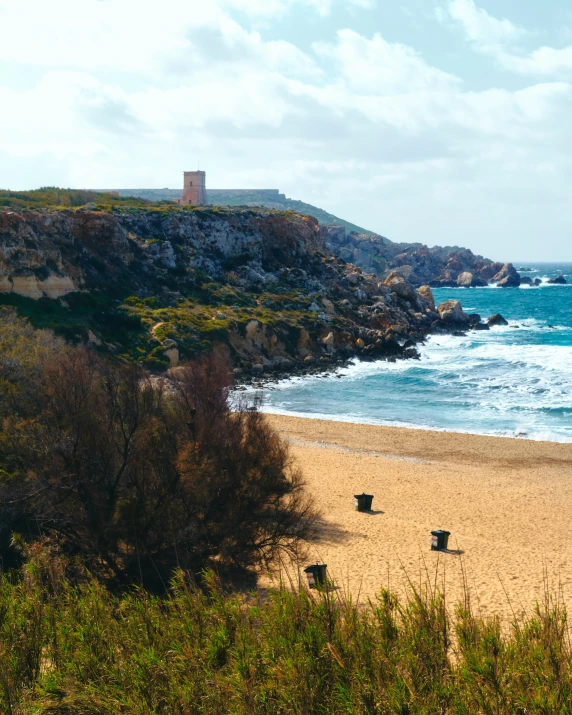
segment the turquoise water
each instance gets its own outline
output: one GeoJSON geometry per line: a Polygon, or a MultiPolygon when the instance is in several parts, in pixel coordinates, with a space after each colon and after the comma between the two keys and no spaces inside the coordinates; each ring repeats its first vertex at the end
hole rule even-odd
{"type": "Polygon", "coordinates": [[[460,299],[466,312],[478,312],[484,319],[498,311],[509,321],[509,326],[469,334],[465,337],[433,336],[420,349],[421,361],[358,363],[339,372],[341,376],[307,377],[284,381],[265,393],[265,411],[359,422],[572,442],[572,264],[516,264],[516,268],[528,267],[521,274],[546,280],[562,273],[569,282],[566,286],[541,285],[537,288],[500,289],[495,287],[470,289],[434,289],[435,300],[460,299]]]}

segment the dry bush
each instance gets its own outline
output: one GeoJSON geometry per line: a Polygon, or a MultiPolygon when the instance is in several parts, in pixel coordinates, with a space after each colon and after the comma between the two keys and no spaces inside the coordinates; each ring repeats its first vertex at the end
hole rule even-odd
{"type": "Polygon", "coordinates": [[[292,552],[313,535],[316,517],[304,492],[300,472],[292,465],[287,449],[253,404],[229,408],[230,373],[226,364],[213,357],[177,369],[176,376],[153,382],[139,367],[112,363],[85,349],[67,347],[21,381],[11,393],[14,408],[4,419],[0,435],[0,458],[5,469],[0,479],[0,553],[6,566],[18,561],[13,533],[26,541],[48,538],[70,556],[81,558],[94,571],[118,584],[140,582],[155,588],[167,584],[176,566],[197,573],[207,566],[248,568],[270,565],[282,549],[292,552]]]}

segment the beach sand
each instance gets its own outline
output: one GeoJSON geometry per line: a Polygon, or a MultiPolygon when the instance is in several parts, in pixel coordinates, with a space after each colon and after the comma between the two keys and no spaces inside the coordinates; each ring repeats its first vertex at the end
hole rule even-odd
{"type": "Polygon", "coordinates": [[[312,545],[304,565],[318,561],[328,564],[328,572],[341,591],[364,603],[375,596],[383,586],[402,594],[407,588],[408,579],[416,586],[427,587],[427,583],[445,584],[446,600],[451,607],[464,597],[464,583],[468,584],[473,609],[484,616],[498,614],[505,620],[532,610],[536,601],[544,601],[545,586],[568,605],[572,607],[572,445],[357,424],[271,415],[267,418],[288,442],[324,520],[324,531],[319,541],[312,545]],[[443,528],[451,532],[449,548],[462,554],[431,552],[430,530],[443,528]],[[355,512],[353,495],[364,492],[374,494],[372,514],[355,512]]]}

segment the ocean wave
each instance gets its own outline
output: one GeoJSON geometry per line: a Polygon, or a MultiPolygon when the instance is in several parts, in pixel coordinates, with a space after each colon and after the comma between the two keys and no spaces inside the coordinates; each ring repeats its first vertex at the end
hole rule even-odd
{"type": "MultiPolygon", "coordinates": [[[[532,293],[506,290],[498,291],[455,289],[435,289],[435,300],[439,303],[462,291],[467,296],[465,309],[487,316],[500,311],[510,324],[457,336],[447,334],[430,336],[419,348],[420,360],[356,362],[328,376],[306,376],[283,380],[267,391],[264,409],[271,412],[342,421],[539,440],[572,442],[572,303],[562,299],[564,292],[546,291],[532,293]]],[[[555,266],[539,268],[542,273],[557,275],[555,266]]]]}

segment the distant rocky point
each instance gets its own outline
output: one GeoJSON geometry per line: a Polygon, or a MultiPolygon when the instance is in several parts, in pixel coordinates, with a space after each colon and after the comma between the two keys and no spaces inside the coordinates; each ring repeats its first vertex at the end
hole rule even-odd
{"type": "MultiPolygon", "coordinates": [[[[390,240],[342,219],[308,203],[288,198],[277,189],[207,189],[207,200],[211,206],[260,207],[279,210],[290,210],[316,218],[321,225],[327,247],[336,255],[347,262],[355,264],[364,270],[384,277],[392,270],[398,271],[414,285],[419,286],[427,284],[433,287],[480,287],[495,283],[502,287],[512,287],[520,285],[520,276],[511,264],[504,264],[473,254],[470,250],[458,246],[430,248],[420,243],[395,243],[390,240]]],[[[113,190],[116,195],[124,197],[134,197],[151,201],[177,201],[181,194],[181,189],[125,189],[113,190]]]]}
{"type": "Polygon", "coordinates": [[[397,271],[412,284],[416,286],[427,285],[434,287],[482,287],[492,283],[502,287],[515,287],[520,285],[521,279],[513,265],[496,262],[475,254],[470,250],[456,246],[450,247],[429,247],[420,243],[393,243],[383,236],[353,232],[348,232],[343,225],[322,226],[327,247],[336,255],[346,261],[354,263],[366,271],[372,271],[382,276],[391,271],[397,271]]]}

